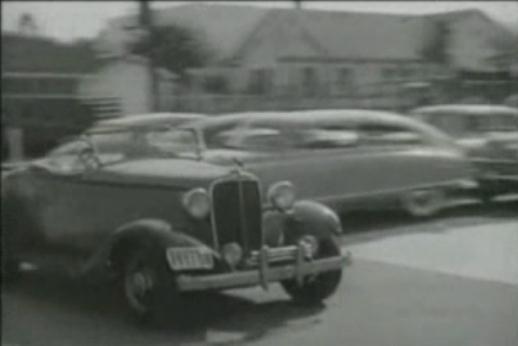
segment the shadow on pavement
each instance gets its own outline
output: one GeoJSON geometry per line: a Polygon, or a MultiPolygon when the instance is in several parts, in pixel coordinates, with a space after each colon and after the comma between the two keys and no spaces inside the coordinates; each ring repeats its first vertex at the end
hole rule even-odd
{"type": "MultiPolygon", "coordinates": [[[[190,295],[187,311],[181,311],[186,323],[156,327],[140,325],[127,312],[122,292],[115,285],[86,285],[80,282],[66,277],[62,274],[44,269],[25,272],[19,282],[2,289],[2,297],[18,300],[29,301],[31,306],[42,306],[51,311],[50,315],[70,316],[70,324],[66,327],[72,329],[60,334],[63,339],[56,340],[62,342],[66,340],[65,334],[76,335],[94,335],[98,332],[100,338],[108,344],[127,344],[128,339],[137,344],[168,344],[215,343],[242,342],[260,339],[267,334],[295,323],[294,321],[316,315],[325,309],[324,305],[313,307],[301,307],[294,304],[283,295],[275,292],[280,292],[280,288],[273,289],[272,299],[265,302],[258,302],[230,293],[204,292],[190,295]],[[97,330],[88,330],[91,326],[104,326],[97,330]]],[[[42,319],[47,314],[42,311],[42,319]]],[[[49,344],[53,343],[49,334],[49,344]]],[[[56,326],[58,331],[63,326],[56,326]]]]}

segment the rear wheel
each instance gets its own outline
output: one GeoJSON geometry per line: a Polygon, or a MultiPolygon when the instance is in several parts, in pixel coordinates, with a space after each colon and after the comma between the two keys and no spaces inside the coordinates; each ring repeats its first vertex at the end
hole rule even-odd
{"type": "Polygon", "coordinates": [[[444,191],[437,189],[420,189],[418,190],[413,190],[406,193],[401,197],[401,202],[405,211],[412,216],[417,217],[427,217],[432,216],[441,210],[445,205],[445,195],[444,191]]]}
{"type": "Polygon", "coordinates": [[[168,267],[164,256],[159,256],[163,251],[154,251],[150,248],[144,248],[131,252],[124,262],[122,282],[127,305],[133,315],[139,320],[143,322],[160,323],[166,322],[181,311],[179,306],[180,300],[180,296],[176,286],[174,275],[168,267]]]}
{"type": "MultiPolygon", "coordinates": [[[[304,278],[302,283],[300,284],[295,280],[293,279],[281,281],[281,284],[286,292],[290,295],[295,302],[302,305],[311,305],[320,303],[335,292],[341,280],[342,273],[342,269],[322,273],[304,278]]],[[[333,237],[328,237],[320,240],[318,248],[318,252],[314,259],[319,259],[337,256],[340,256],[340,248],[337,239],[333,237]]]]}

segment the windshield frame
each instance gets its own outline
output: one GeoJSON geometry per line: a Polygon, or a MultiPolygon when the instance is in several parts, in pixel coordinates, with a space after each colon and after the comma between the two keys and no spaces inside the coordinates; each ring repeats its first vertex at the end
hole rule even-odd
{"type": "MultiPolygon", "coordinates": [[[[100,167],[108,166],[128,161],[134,160],[134,158],[128,157],[121,157],[121,159],[111,160],[106,161],[102,159],[103,153],[99,150],[99,146],[93,138],[96,134],[105,135],[120,133],[126,133],[130,135],[146,135],[147,132],[164,130],[162,131],[173,131],[177,132],[190,133],[193,138],[194,144],[193,148],[194,160],[202,160],[202,149],[199,136],[196,129],[188,127],[181,127],[170,125],[154,125],[152,126],[145,126],[136,128],[122,127],[107,127],[92,128],[87,130],[81,134],[70,138],[60,146],[50,151],[46,156],[49,159],[57,159],[61,156],[51,155],[49,154],[56,152],[62,147],[74,142],[81,141],[88,144],[92,151],[101,164],[100,167]]],[[[184,159],[188,160],[192,158],[185,156],[175,156],[171,155],[171,157],[164,157],[164,159],[184,159]]],[[[79,155],[79,153],[74,153],[75,155],[79,155]]]]}

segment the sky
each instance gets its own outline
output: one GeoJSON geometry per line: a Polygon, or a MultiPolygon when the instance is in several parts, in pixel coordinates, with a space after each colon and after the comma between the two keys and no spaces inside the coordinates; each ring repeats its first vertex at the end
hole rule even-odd
{"type": "MultiPolygon", "coordinates": [[[[138,6],[137,1],[75,1],[71,2],[61,1],[5,1],[1,0],[2,16],[2,31],[9,30],[16,30],[18,18],[23,13],[31,13],[35,19],[42,35],[65,41],[69,41],[81,38],[91,38],[96,36],[110,18],[116,17],[130,13],[136,13],[138,6]]],[[[418,14],[473,8],[481,9],[489,16],[518,32],[518,1],[302,1],[302,7],[308,9],[321,9],[341,11],[357,11],[418,14]]],[[[245,1],[227,2],[221,1],[216,3],[225,4],[232,3],[242,5],[273,7],[294,7],[293,1],[259,1],[249,2],[245,1]]],[[[175,6],[187,3],[187,1],[152,1],[152,8],[159,8],[175,6]]]]}

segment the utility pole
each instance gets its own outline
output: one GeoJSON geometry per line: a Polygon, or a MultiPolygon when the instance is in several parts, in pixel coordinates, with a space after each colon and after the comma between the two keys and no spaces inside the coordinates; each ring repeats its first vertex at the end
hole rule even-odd
{"type": "Polygon", "coordinates": [[[140,0],[139,3],[139,24],[145,30],[146,40],[152,44],[148,44],[148,51],[146,51],[148,71],[150,82],[149,99],[151,103],[151,111],[154,112],[158,111],[159,101],[158,78],[157,78],[155,62],[154,49],[153,44],[155,44],[154,39],[155,34],[154,29],[150,1],[140,0]]]}

